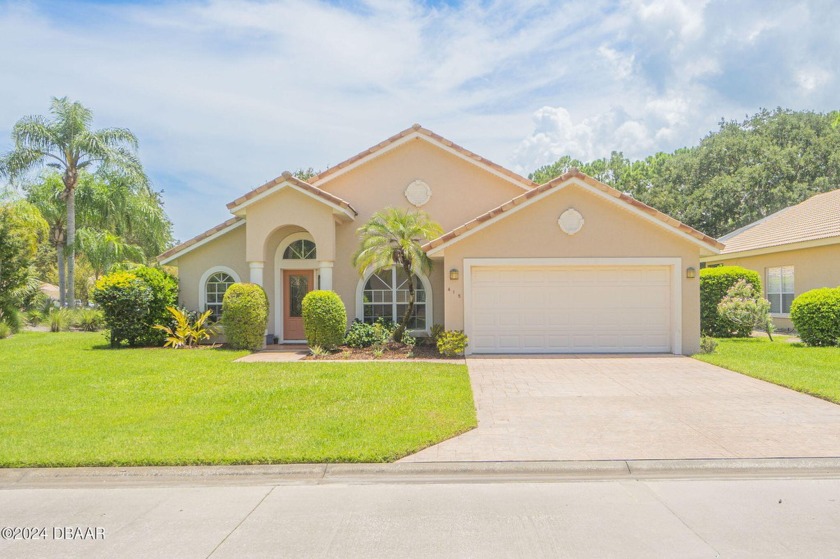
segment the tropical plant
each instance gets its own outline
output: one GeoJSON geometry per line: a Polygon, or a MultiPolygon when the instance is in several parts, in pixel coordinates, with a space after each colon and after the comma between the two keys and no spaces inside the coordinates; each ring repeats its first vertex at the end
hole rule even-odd
{"type": "Polygon", "coordinates": [[[368,222],[357,230],[361,245],[353,257],[353,264],[363,276],[367,270],[379,271],[397,265],[405,272],[408,292],[407,308],[392,336],[394,341],[400,341],[414,311],[415,301],[415,274],[428,272],[432,265],[431,260],[421,248],[424,241],[433,239],[443,234],[443,229],[424,212],[420,211],[389,207],[373,215],[368,222]]]}
{"type": "Polygon", "coordinates": [[[17,122],[12,130],[13,150],[4,157],[0,166],[5,174],[17,178],[44,164],[61,172],[64,188],[62,197],[66,210],[66,262],[67,270],[65,299],[71,308],[75,303],[75,259],[76,213],[75,203],[76,189],[80,173],[84,170],[97,166],[116,170],[139,181],[148,182],[136,154],[137,139],[129,130],[117,128],[91,130],[92,112],[78,102],[72,102],[66,97],[52,99],[50,111],[52,118],[37,115],[24,117],[17,122]]]}
{"type": "Polygon", "coordinates": [[[772,323],[769,316],[770,302],[766,299],[748,282],[744,279],[740,279],[729,288],[724,297],[717,306],[719,316],[725,319],[735,326],[734,336],[739,337],[748,337],[755,328],[765,329],[772,342],[772,327],[768,327],[768,323],[772,323]]]}
{"type": "Polygon", "coordinates": [[[9,337],[12,333],[12,331],[8,324],[4,322],[0,322],[0,339],[3,339],[9,337]]]}
{"type": "Polygon", "coordinates": [[[153,327],[166,335],[164,347],[171,347],[176,349],[187,348],[194,348],[203,341],[208,340],[216,333],[215,326],[206,324],[213,311],[209,310],[199,316],[195,321],[191,321],[187,311],[170,306],[166,309],[172,316],[174,323],[170,326],[157,324],[153,327]]]}

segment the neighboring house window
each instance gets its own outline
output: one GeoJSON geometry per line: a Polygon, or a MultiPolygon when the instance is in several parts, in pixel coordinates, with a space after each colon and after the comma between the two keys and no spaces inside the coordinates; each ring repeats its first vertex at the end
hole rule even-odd
{"type": "Polygon", "coordinates": [[[284,252],[283,259],[316,259],[316,246],[314,242],[310,240],[301,239],[296,241],[291,242],[284,252]]]}
{"type": "Polygon", "coordinates": [[[232,276],[224,272],[215,272],[207,280],[205,286],[206,299],[205,302],[205,310],[211,310],[211,320],[216,321],[220,319],[222,312],[222,304],[224,295],[228,287],[236,282],[232,276]]]}
{"type": "MultiPolygon", "coordinates": [[[[364,322],[372,323],[381,317],[396,323],[400,321],[407,308],[408,295],[407,278],[403,271],[393,268],[388,270],[383,270],[370,276],[364,287],[363,296],[363,312],[364,322]]],[[[426,330],[427,302],[425,287],[419,277],[414,275],[415,293],[415,304],[413,312],[408,324],[409,330],[426,330]]]]}
{"type": "Polygon", "coordinates": [[[767,268],[767,297],[771,304],[770,312],[774,314],[789,314],[791,305],[794,298],[794,267],[791,266],[767,268]]]}

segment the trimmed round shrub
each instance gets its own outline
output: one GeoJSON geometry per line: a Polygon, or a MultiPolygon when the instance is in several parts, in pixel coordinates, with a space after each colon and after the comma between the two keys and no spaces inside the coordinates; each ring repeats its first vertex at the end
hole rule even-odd
{"type": "Polygon", "coordinates": [[[134,274],[129,272],[116,272],[102,277],[96,282],[92,296],[94,301],[101,309],[104,314],[104,321],[110,332],[110,343],[112,347],[117,347],[123,342],[127,342],[131,346],[137,345],[150,328],[148,321],[150,305],[153,298],[152,290],[145,281],[134,274]]]}
{"type": "Polygon", "coordinates": [[[172,275],[168,274],[160,269],[143,266],[139,266],[131,270],[133,274],[144,281],[151,290],[152,297],[149,304],[149,310],[147,320],[148,328],[138,341],[138,345],[160,346],[164,343],[165,334],[159,330],[153,328],[157,324],[168,325],[172,318],[166,308],[172,306],[177,306],[178,300],[178,282],[172,275]]]}
{"type": "Polygon", "coordinates": [[[820,288],[805,292],[794,299],[791,305],[791,319],[801,339],[805,344],[813,346],[830,346],[837,345],[840,338],[840,287],[836,288],[820,288]]]}
{"type": "Polygon", "coordinates": [[[730,289],[740,280],[744,280],[753,286],[755,292],[762,293],[762,284],[759,274],[752,270],[737,266],[721,266],[700,270],[701,331],[703,335],[717,337],[733,337],[739,333],[739,326],[721,316],[718,310],[718,306],[730,289]]]}
{"type": "Polygon", "coordinates": [[[770,302],[766,299],[748,282],[742,279],[737,282],[728,290],[726,295],[718,305],[718,315],[735,326],[734,337],[749,337],[755,328],[768,328],[767,324],[772,324],[769,317],[770,302]]]}
{"type": "Polygon", "coordinates": [[[261,286],[251,283],[236,283],[227,288],[223,299],[221,323],[223,327],[225,339],[232,349],[245,349],[253,351],[260,349],[264,346],[268,315],[268,300],[265,292],[261,286]]]}
{"type": "Polygon", "coordinates": [[[335,349],[342,343],[347,325],[346,310],[343,302],[335,292],[323,290],[315,290],[308,293],[302,301],[302,312],[307,343],[310,347],[317,346],[329,350],[335,349]]]}

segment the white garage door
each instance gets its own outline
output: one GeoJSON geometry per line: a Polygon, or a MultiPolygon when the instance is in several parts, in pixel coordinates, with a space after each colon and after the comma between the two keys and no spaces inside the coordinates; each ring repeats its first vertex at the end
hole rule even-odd
{"type": "Polygon", "coordinates": [[[471,267],[471,291],[467,322],[470,327],[470,346],[474,353],[579,353],[670,352],[672,335],[670,269],[666,266],[620,266],[471,267]]]}

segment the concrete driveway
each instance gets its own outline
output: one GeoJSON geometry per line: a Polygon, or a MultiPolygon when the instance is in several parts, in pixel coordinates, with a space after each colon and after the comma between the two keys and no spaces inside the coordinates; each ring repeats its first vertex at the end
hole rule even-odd
{"type": "Polygon", "coordinates": [[[479,428],[403,459],[407,461],[574,460],[799,457],[840,457],[840,406],[784,388],[685,357],[673,356],[493,356],[467,359],[478,414],[479,428]]]}

